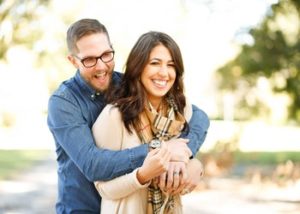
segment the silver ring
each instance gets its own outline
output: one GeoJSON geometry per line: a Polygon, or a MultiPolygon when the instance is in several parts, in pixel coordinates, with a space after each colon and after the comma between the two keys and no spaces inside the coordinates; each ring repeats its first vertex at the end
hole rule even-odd
{"type": "Polygon", "coordinates": [[[179,172],[175,171],[173,173],[174,177],[175,175],[179,175],[179,172]]]}

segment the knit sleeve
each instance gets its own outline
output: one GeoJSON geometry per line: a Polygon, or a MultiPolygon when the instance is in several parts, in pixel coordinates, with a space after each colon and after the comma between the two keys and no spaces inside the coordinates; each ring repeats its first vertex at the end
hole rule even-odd
{"type": "MultiPolygon", "coordinates": [[[[119,150],[122,149],[122,143],[125,129],[123,123],[121,119],[121,115],[118,109],[111,105],[107,105],[101,113],[94,124],[92,129],[95,140],[97,146],[107,149],[119,150]]],[[[123,175],[111,180],[107,181],[95,181],[94,183],[96,188],[102,197],[108,199],[112,200],[116,200],[127,196],[139,189],[147,187],[150,183],[144,184],[146,185],[141,185],[137,179],[136,172],[137,174],[137,168],[133,172],[123,175]]]]}
{"type": "Polygon", "coordinates": [[[121,115],[118,109],[112,105],[107,105],[103,110],[93,125],[92,130],[93,136],[97,147],[107,149],[116,150],[120,150],[122,146],[122,139],[123,133],[121,115]]]}
{"type": "Polygon", "coordinates": [[[141,185],[137,179],[137,178],[136,174],[138,169],[136,169],[131,173],[127,174],[116,178],[109,181],[103,182],[99,181],[95,182],[96,189],[97,189],[102,198],[112,200],[117,200],[126,197],[136,191],[140,189],[145,188],[149,186],[150,182],[147,183],[143,185],[141,185]]]}

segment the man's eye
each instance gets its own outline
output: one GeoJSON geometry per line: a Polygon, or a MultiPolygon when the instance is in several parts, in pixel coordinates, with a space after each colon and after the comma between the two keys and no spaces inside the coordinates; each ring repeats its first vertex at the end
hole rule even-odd
{"type": "Polygon", "coordinates": [[[108,52],[103,54],[102,53],[102,57],[107,57],[111,56],[111,53],[108,52]]]}
{"type": "Polygon", "coordinates": [[[84,61],[87,62],[94,62],[95,60],[95,58],[93,57],[87,57],[89,58],[85,58],[84,61]]]}

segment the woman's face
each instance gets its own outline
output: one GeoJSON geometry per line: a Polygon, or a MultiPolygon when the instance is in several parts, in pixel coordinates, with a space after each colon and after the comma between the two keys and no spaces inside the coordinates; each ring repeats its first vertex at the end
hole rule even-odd
{"type": "Polygon", "coordinates": [[[158,45],[151,50],[150,56],[141,76],[141,81],[146,91],[148,99],[155,108],[158,108],[159,104],[160,104],[162,99],[172,87],[175,81],[176,77],[176,72],[173,60],[169,51],[164,45],[158,45]]]}

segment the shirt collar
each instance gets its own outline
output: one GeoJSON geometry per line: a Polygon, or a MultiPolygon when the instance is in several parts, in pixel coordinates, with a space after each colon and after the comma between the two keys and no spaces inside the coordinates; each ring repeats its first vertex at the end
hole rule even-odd
{"type": "Polygon", "coordinates": [[[95,90],[88,84],[87,83],[82,77],[80,74],[79,70],[77,70],[75,77],[75,79],[83,90],[84,90],[87,95],[93,100],[98,96],[102,94],[100,92],[96,92],[96,90],[95,90]]]}
{"type": "MultiPolygon", "coordinates": [[[[90,99],[94,100],[99,96],[103,95],[103,93],[98,92],[91,87],[82,77],[80,74],[79,70],[77,70],[76,73],[75,77],[75,81],[78,82],[79,86],[83,89],[83,93],[84,93],[91,98],[90,99]]],[[[112,80],[112,84],[115,85],[119,84],[121,80],[121,78],[123,74],[119,72],[113,71],[112,80]]]]}

